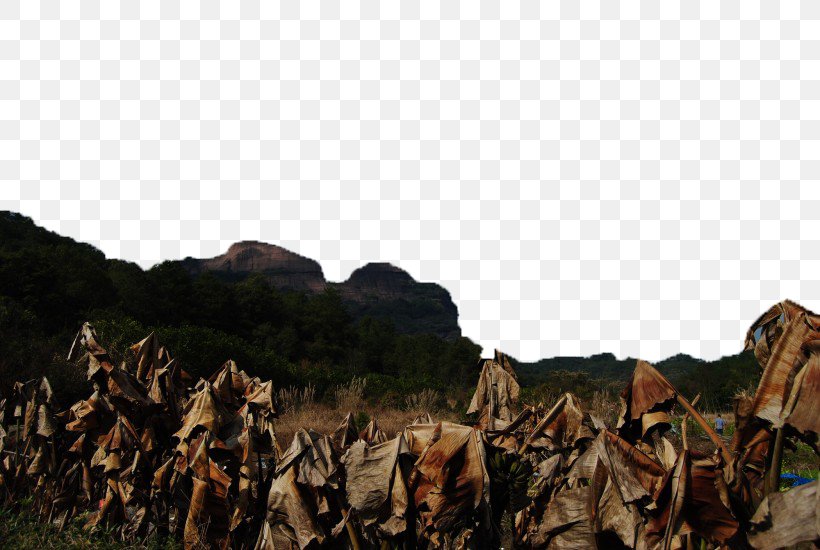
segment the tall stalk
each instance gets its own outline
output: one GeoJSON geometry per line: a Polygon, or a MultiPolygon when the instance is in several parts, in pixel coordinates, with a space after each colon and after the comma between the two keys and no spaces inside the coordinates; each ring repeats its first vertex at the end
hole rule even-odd
{"type": "Polygon", "coordinates": [[[19,455],[21,439],[20,438],[20,416],[16,416],[15,435],[15,446],[14,463],[15,473],[19,463],[19,455]]]}
{"type": "Polygon", "coordinates": [[[707,435],[717,447],[724,461],[727,465],[732,463],[732,456],[729,452],[720,436],[717,434],[700,414],[686,399],[679,394],[676,393],[676,400],[692,417],[695,421],[704,431],[707,435]]]}
{"type": "Polygon", "coordinates": [[[776,430],[774,445],[770,455],[771,460],[765,475],[764,490],[765,495],[778,491],[781,472],[783,448],[785,440],[784,431],[784,427],[776,430]]]}

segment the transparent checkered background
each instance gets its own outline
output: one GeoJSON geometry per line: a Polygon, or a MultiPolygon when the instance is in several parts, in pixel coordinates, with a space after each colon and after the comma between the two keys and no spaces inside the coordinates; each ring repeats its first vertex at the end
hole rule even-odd
{"type": "Polygon", "coordinates": [[[820,28],[817,1],[600,2],[411,2],[383,1],[215,2],[63,0],[56,2],[0,2],[0,208],[22,211],[50,229],[99,246],[109,257],[127,258],[147,267],[163,259],[217,255],[239,239],[258,239],[279,244],[320,261],[329,280],[341,280],[366,261],[392,261],[420,280],[440,282],[453,294],[464,333],[490,350],[497,346],[521,359],[606,352],[655,360],[680,352],[711,358],[739,351],[746,326],[771,303],[788,297],[820,310],[820,28]]]}

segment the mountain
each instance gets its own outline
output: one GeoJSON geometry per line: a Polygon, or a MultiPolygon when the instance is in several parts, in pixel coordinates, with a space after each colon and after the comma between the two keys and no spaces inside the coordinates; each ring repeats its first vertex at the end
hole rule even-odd
{"type": "Polygon", "coordinates": [[[231,245],[226,253],[212,258],[200,259],[188,257],[179,262],[191,275],[199,275],[206,272],[218,274],[227,280],[240,280],[252,273],[261,273],[276,289],[285,290],[319,292],[325,289],[327,284],[319,263],[276,245],[253,241],[243,241],[231,245]]]}
{"type": "MultiPolygon", "coordinates": [[[[133,262],[107,258],[98,249],[39,227],[31,219],[16,213],[0,211],[0,394],[9,383],[45,375],[70,398],[83,396],[85,377],[65,362],[66,347],[84,321],[92,321],[112,356],[119,361],[133,359],[128,347],[153,331],[193,377],[207,375],[230,357],[249,373],[275,381],[278,387],[312,384],[320,395],[357,376],[367,377],[368,394],[399,406],[405,396],[431,387],[446,393],[466,393],[475,383],[481,347],[460,334],[457,309],[446,290],[436,284],[415,281],[408,273],[388,263],[370,263],[354,271],[346,281],[328,282],[318,262],[269,243],[238,242],[216,258],[166,261],[145,270],[133,262]]],[[[573,391],[585,399],[601,388],[619,392],[636,362],[605,353],[586,357],[553,357],[530,363],[512,360],[523,386],[532,390],[573,391]]],[[[680,354],[655,364],[687,397],[702,393],[704,404],[726,406],[736,391],[751,386],[759,371],[750,352],[708,362],[680,354]]]]}
{"type": "Polygon", "coordinates": [[[178,263],[192,276],[211,273],[227,281],[240,281],[253,274],[260,274],[277,290],[319,293],[329,288],[337,290],[349,312],[356,320],[368,317],[391,321],[399,332],[410,334],[434,334],[442,338],[451,339],[461,336],[457,309],[446,289],[434,283],[417,282],[406,271],[387,263],[370,263],[354,271],[345,282],[327,282],[318,262],[275,245],[254,241],[243,241],[233,244],[225,254],[206,259],[185,258],[178,263]]]}
{"type": "Polygon", "coordinates": [[[0,211],[0,396],[11,382],[45,376],[69,398],[81,397],[85,377],[65,361],[67,347],[84,321],[91,321],[115,361],[132,360],[129,346],[153,331],[193,377],[207,375],[230,357],[249,373],[276,381],[278,387],[312,384],[319,395],[349,381],[352,376],[368,377],[368,390],[373,396],[390,395],[397,406],[404,396],[426,388],[467,390],[482,348],[459,333],[456,308],[446,290],[435,284],[418,282],[401,269],[384,263],[368,264],[356,270],[346,282],[327,282],[318,263],[275,245],[256,242],[237,243],[217,258],[164,261],[146,270],[132,262],[108,258],[97,248],[44,229],[19,213],[0,211]]]}

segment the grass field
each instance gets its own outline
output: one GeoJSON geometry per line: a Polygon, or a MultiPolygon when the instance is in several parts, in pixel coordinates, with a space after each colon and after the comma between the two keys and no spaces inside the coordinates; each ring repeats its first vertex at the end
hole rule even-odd
{"type": "MultiPolygon", "coordinates": [[[[117,540],[112,533],[102,529],[87,531],[82,528],[83,522],[82,516],[78,517],[61,531],[51,524],[40,522],[32,514],[0,507],[0,543],[3,548],[12,548],[20,550],[67,549],[100,550],[129,550],[133,549],[150,550],[182,550],[182,545],[179,541],[169,540],[160,540],[153,538],[134,544],[126,544],[117,540]]],[[[25,503],[21,503],[21,508],[25,510],[25,503]]]]}

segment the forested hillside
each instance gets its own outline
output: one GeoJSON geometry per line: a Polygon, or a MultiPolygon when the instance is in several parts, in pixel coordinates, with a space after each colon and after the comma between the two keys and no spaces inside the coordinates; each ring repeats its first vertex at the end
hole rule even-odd
{"type": "Polygon", "coordinates": [[[443,339],[431,334],[402,334],[389,319],[364,317],[355,321],[344,305],[338,290],[331,287],[318,293],[277,290],[263,274],[251,274],[233,283],[208,272],[192,276],[180,262],[165,262],[145,271],[133,263],[106,259],[99,250],[40,228],[24,216],[4,211],[0,216],[0,384],[47,374],[54,384],[66,386],[62,393],[81,387],[82,381],[64,363],[65,346],[85,320],[91,321],[111,345],[113,354],[123,356],[124,347],[154,329],[193,376],[205,375],[231,357],[247,371],[282,385],[314,383],[319,391],[357,375],[369,374],[369,387],[375,392],[400,392],[410,387],[450,387],[455,380],[470,385],[481,348],[465,337],[443,339]]]}
{"type": "MultiPolygon", "coordinates": [[[[532,363],[513,362],[522,384],[535,396],[556,395],[562,391],[569,389],[581,397],[590,398],[597,391],[604,391],[611,394],[619,392],[631,375],[635,367],[636,358],[617,359],[611,352],[587,357],[557,357],[545,359],[532,363]]],[[[676,355],[655,363],[656,368],[661,372],[686,395],[692,397],[701,394],[701,403],[705,410],[714,411],[730,407],[733,396],[739,391],[753,389],[759,378],[759,370],[751,350],[712,361],[706,361],[683,354],[676,355]]]]}
{"type": "MultiPolygon", "coordinates": [[[[164,262],[146,271],[130,262],[108,259],[96,248],[42,229],[24,215],[0,212],[0,386],[46,374],[68,399],[85,384],[78,372],[65,365],[66,346],[83,322],[91,320],[115,357],[123,357],[126,346],[154,330],[193,376],[208,374],[230,357],[246,371],[283,386],[313,384],[319,393],[354,376],[368,376],[368,391],[372,398],[391,399],[427,386],[453,393],[474,385],[481,348],[466,337],[456,336],[437,312],[434,305],[445,291],[436,285],[417,283],[395,267],[375,264],[350,279],[350,285],[332,283],[318,289],[298,290],[278,288],[270,272],[244,271],[227,278],[224,271],[192,268],[194,260],[164,262]],[[416,305],[401,296],[393,301],[371,298],[396,292],[422,300],[416,305]],[[424,318],[429,318],[429,334],[424,331],[424,318]]],[[[515,362],[518,373],[531,395],[561,389],[588,396],[597,390],[614,391],[634,368],[634,359],[619,360],[608,353],[585,358],[552,358],[529,364],[515,362]]],[[[658,363],[659,369],[688,394],[704,393],[705,402],[725,407],[736,390],[750,386],[759,374],[751,356],[740,354],[711,363],[680,355],[658,363]]]]}

